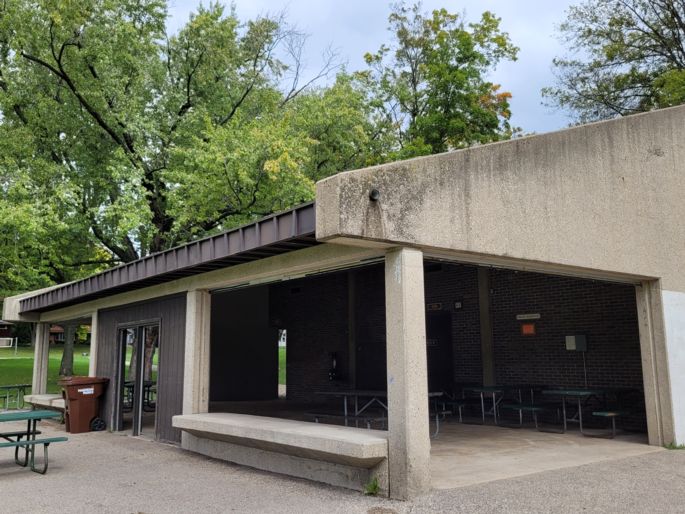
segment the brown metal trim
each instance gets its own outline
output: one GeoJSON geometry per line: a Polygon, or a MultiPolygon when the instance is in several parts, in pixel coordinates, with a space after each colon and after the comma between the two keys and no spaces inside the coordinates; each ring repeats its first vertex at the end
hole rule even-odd
{"type": "Polygon", "coordinates": [[[253,223],[152,255],[105,271],[93,276],[20,300],[20,313],[45,311],[169,281],[184,277],[276,255],[318,244],[315,238],[315,208],[313,202],[264,218],[253,223]]]}

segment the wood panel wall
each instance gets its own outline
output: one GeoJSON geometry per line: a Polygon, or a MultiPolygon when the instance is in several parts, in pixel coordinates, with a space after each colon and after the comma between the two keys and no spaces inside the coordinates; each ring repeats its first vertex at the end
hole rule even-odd
{"type": "Polygon", "coordinates": [[[98,334],[97,375],[111,379],[102,406],[101,416],[105,419],[110,430],[116,426],[115,413],[115,401],[119,376],[120,349],[117,334],[119,325],[141,321],[160,320],[160,336],[158,366],[156,425],[155,436],[156,440],[176,443],[180,442],[181,435],[180,430],[172,428],[172,416],[182,413],[185,340],[186,295],[182,294],[164,297],[152,301],[133,304],[118,308],[100,311],[98,315],[98,334]]]}

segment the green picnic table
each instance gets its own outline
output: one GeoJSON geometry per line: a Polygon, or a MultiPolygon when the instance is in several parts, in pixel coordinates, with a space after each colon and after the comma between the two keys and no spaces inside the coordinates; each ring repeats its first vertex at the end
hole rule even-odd
{"type": "Polygon", "coordinates": [[[51,443],[55,443],[67,441],[67,437],[54,437],[37,439],[36,436],[42,434],[37,428],[38,422],[43,419],[57,418],[61,417],[61,413],[55,411],[45,410],[35,410],[33,411],[20,411],[4,412],[0,413],[0,423],[5,422],[16,422],[27,421],[26,430],[22,430],[6,432],[0,432],[0,444],[0,448],[14,448],[15,452],[14,458],[17,465],[24,467],[30,464],[31,470],[44,475],[48,467],[48,447],[51,443]],[[44,450],[44,458],[43,467],[39,469],[35,467],[35,447],[42,443],[44,450]],[[19,450],[24,448],[24,455],[23,460],[19,460],[19,450]]]}
{"type": "Polygon", "coordinates": [[[30,388],[32,384],[12,384],[10,385],[0,385],[0,395],[4,400],[5,404],[4,409],[8,409],[12,400],[12,393],[15,392],[14,399],[14,404],[17,409],[22,408],[24,404],[24,397],[26,389],[30,388]]]}
{"type": "Polygon", "coordinates": [[[593,396],[598,397],[604,397],[610,391],[606,389],[594,388],[590,389],[580,388],[570,388],[568,389],[549,389],[541,391],[543,395],[552,396],[560,396],[562,400],[562,408],[563,430],[565,433],[568,421],[578,422],[580,431],[583,434],[582,406],[582,402],[593,396]],[[566,398],[572,398],[577,400],[577,413],[571,418],[567,418],[566,409],[566,398]]]}

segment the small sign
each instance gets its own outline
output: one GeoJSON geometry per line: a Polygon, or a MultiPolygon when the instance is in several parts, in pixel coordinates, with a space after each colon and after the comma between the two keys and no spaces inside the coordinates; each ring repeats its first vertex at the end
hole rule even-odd
{"type": "Polygon", "coordinates": [[[428,304],[427,305],[427,310],[430,311],[438,311],[442,310],[442,303],[430,303],[428,304]]]}
{"type": "Polygon", "coordinates": [[[536,334],[536,332],[535,323],[530,322],[528,323],[522,323],[521,326],[521,335],[526,336],[532,336],[536,334]]]}
{"type": "Polygon", "coordinates": [[[520,314],[516,316],[516,319],[520,321],[523,320],[537,320],[541,318],[541,315],[538,313],[532,313],[528,314],[520,314]]]}
{"type": "Polygon", "coordinates": [[[454,304],[454,309],[457,310],[458,310],[462,309],[463,305],[463,302],[461,301],[455,301],[454,304]]]}
{"type": "Polygon", "coordinates": [[[93,395],[94,393],[94,387],[91,387],[87,388],[83,388],[76,390],[80,393],[84,395],[93,395]]]}

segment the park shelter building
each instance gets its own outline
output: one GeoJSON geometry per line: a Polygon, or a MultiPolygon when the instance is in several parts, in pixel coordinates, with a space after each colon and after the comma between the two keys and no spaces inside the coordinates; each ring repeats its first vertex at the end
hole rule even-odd
{"type": "Polygon", "coordinates": [[[92,325],[90,374],[111,378],[102,414],[110,430],[145,430],[145,394],[156,393],[152,437],[180,444],[183,448],[245,465],[356,488],[376,477],[382,491],[395,498],[410,498],[429,489],[431,449],[428,391],[448,390],[456,383],[522,383],[633,388],[640,391],[640,401],[626,423],[647,433],[649,445],[685,444],[685,129],[684,106],[514,140],[337,174],[318,183],[315,202],[70,283],[4,299],[3,320],[37,322],[33,394],[45,392],[49,324],[78,321],[92,325]],[[321,394],[353,389],[387,390],[387,431],[319,424],[258,407],[278,402],[278,341],[287,333],[286,404],[303,405],[321,400],[321,394]],[[132,378],[132,352],[156,354],[132,378]],[[570,351],[564,341],[582,335],[584,352],[570,351]],[[126,400],[143,407],[130,423],[126,418],[126,400]],[[140,398],[130,399],[131,380],[143,385],[140,398]]]}

